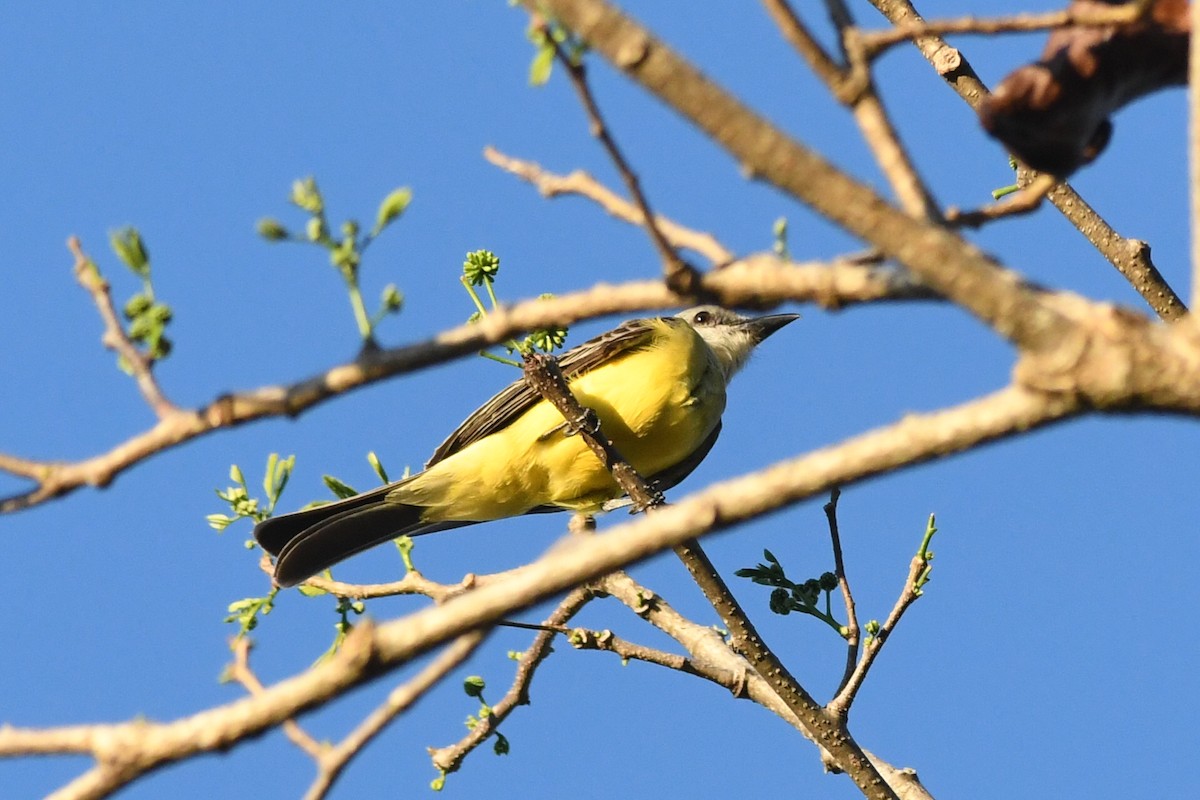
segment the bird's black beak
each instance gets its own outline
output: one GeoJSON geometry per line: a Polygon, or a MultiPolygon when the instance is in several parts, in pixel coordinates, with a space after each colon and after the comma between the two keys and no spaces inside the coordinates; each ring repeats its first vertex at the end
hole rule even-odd
{"type": "Polygon", "coordinates": [[[742,325],[752,336],[756,344],[760,343],[782,327],[800,318],[800,314],[791,313],[785,314],[768,315],[745,320],[742,325]]]}

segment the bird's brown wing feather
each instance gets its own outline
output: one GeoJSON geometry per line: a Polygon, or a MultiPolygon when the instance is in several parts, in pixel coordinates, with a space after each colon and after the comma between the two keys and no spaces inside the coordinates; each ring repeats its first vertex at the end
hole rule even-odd
{"type": "MultiPolygon", "coordinates": [[[[472,443],[506,427],[542,399],[522,378],[511,384],[474,412],[437,448],[426,464],[426,469],[472,443]]],[[[631,320],[564,353],[558,360],[560,370],[568,380],[594,369],[615,356],[643,345],[647,340],[653,320],[644,318],[631,320]]],[[[670,324],[687,324],[683,320],[672,317],[662,318],[670,324]]]]}

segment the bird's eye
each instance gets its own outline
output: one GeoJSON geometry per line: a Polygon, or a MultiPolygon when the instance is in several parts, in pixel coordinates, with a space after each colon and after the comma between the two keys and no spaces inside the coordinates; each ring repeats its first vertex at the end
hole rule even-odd
{"type": "Polygon", "coordinates": [[[708,324],[711,320],[712,315],[710,311],[702,310],[695,313],[693,320],[695,324],[702,325],[708,324]]]}

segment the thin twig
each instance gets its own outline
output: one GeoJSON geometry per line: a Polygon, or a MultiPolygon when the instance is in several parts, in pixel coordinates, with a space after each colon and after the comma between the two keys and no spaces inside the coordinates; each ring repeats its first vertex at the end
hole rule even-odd
{"type": "MultiPolygon", "coordinates": [[[[489,146],[484,148],[484,157],[492,164],[532,184],[544,197],[551,198],[566,195],[577,195],[591,200],[614,217],[638,226],[645,225],[644,215],[638,206],[617,194],[583,170],[575,170],[566,175],[558,175],[545,170],[535,162],[513,158],[489,146]]],[[[660,214],[655,216],[655,228],[673,247],[690,249],[702,255],[715,266],[722,266],[734,260],[734,255],[711,234],[687,228],[660,214]]]]}
{"type": "Polygon", "coordinates": [[[1059,183],[1053,175],[1032,173],[1034,177],[1030,183],[1000,202],[967,211],[950,208],[946,216],[949,223],[960,226],[976,228],[999,219],[1027,214],[1039,208],[1042,202],[1059,183]]]}
{"type": "Polygon", "coordinates": [[[928,573],[931,556],[927,548],[934,531],[931,518],[926,534],[918,551],[911,561],[907,577],[896,603],[878,632],[866,644],[862,657],[850,678],[840,689],[827,706],[830,712],[839,716],[847,715],[875,660],[907,609],[922,595],[921,586],[928,573]]]}
{"type": "MultiPolygon", "coordinates": [[[[0,470],[34,481],[33,488],[0,499],[0,513],[9,513],[33,507],[87,486],[104,487],[126,470],[149,457],[215,431],[266,418],[293,417],[335,397],[389,378],[471,354],[533,329],[568,325],[582,320],[612,314],[675,307],[688,303],[691,299],[674,293],[659,279],[614,285],[600,284],[592,288],[547,299],[535,299],[496,309],[481,321],[452,328],[426,340],[369,354],[288,385],[270,385],[244,392],[220,395],[202,408],[177,412],[103,453],[75,462],[41,461],[0,453],[0,470]]],[[[937,299],[933,291],[896,271],[843,262],[834,264],[786,262],[771,254],[757,254],[702,276],[703,292],[728,307],[768,307],[787,300],[816,302],[829,309],[882,300],[937,299]]]]}
{"type": "Polygon", "coordinates": [[[476,631],[462,635],[446,647],[437,657],[410,680],[393,689],[383,703],[370,714],[336,746],[326,747],[317,760],[318,774],[304,796],[304,800],[323,800],[351,760],[357,755],[398,716],[406,711],[430,689],[470,656],[486,638],[485,632],[476,631]]]}
{"type": "Polygon", "coordinates": [[[163,420],[180,411],[165,395],[153,373],[153,360],[139,350],[127,334],[120,320],[112,300],[109,284],[101,276],[94,262],[85,253],[78,237],[73,236],[68,239],[67,245],[75,260],[73,271],[78,282],[90,294],[104,324],[102,339],[104,346],[119,355],[130,371],[142,396],[158,419],[163,420]]]}
{"type": "Polygon", "coordinates": [[[701,288],[700,274],[696,268],[683,260],[657,227],[656,218],[640,185],[640,180],[618,146],[600,111],[587,79],[586,68],[582,60],[567,53],[547,30],[545,37],[554,47],[556,59],[567,74],[589,118],[591,134],[599,140],[620,174],[631,196],[641,212],[645,229],[662,260],[666,285],[680,295],[696,296],[701,288]]]}
{"type": "Polygon", "coordinates": [[[596,596],[587,587],[576,587],[565,597],[543,623],[544,628],[521,656],[512,684],[503,698],[492,706],[492,713],[480,719],[465,737],[454,744],[429,750],[433,765],[445,775],[458,770],[467,755],[489,738],[502,722],[519,706],[528,704],[530,685],[539,666],[553,651],[552,642],[569,620],[596,596]]]}
{"type": "Polygon", "coordinates": [[[592,650],[616,653],[623,661],[635,660],[653,664],[689,674],[697,674],[688,657],[628,641],[608,630],[600,631],[582,628],[575,628],[570,631],[567,638],[572,647],[581,650],[592,650]]]}
{"type": "MultiPolygon", "coordinates": [[[[865,58],[851,58],[849,68],[831,71],[832,64],[786,0],[763,0],[765,6],[783,35],[825,83],[835,97],[850,109],[877,162],[907,214],[917,218],[941,218],[937,204],[912,162],[875,90],[865,58]]],[[[856,41],[847,36],[851,22],[849,11],[840,0],[829,0],[830,14],[838,28],[839,38],[845,49],[856,41]]]]}
{"type": "Polygon", "coordinates": [[[816,38],[812,35],[803,21],[786,0],[763,0],[763,4],[784,37],[797,53],[801,55],[813,71],[841,102],[848,103],[861,91],[861,86],[855,86],[848,72],[829,55],[816,38]]]}
{"type": "MultiPolygon", "coordinates": [[[[1139,240],[1122,237],[1066,183],[1060,183],[1049,194],[1050,201],[1131,284],[1139,294],[1162,319],[1172,322],[1186,314],[1186,308],[1176,293],[1160,274],[1150,258],[1149,247],[1139,240]]],[[[927,34],[914,34],[915,44],[924,57],[971,108],[976,109],[989,91],[964,55],[939,36],[927,34]]],[[[898,28],[918,26],[925,22],[908,0],[871,0],[872,4],[898,28]]],[[[1142,1],[1142,6],[1148,8],[1149,4],[1142,1]]]]}
{"type": "MultiPolygon", "coordinates": [[[[226,675],[239,683],[252,695],[260,695],[266,690],[249,665],[249,654],[252,647],[251,639],[244,637],[240,637],[233,640],[231,648],[235,658],[226,671],[226,675]]],[[[318,742],[292,719],[286,719],[281,726],[286,737],[303,752],[315,760],[320,758],[326,746],[318,742]]]]}
{"type": "Polygon", "coordinates": [[[971,34],[992,35],[1000,33],[1031,32],[1074,26],[1091,27],[1126,24],[1138,21],[1148,12],[1154,0],[1133,0],[1127,4],[1100,8],[1087,6],[1043,13],[1022,13],[995,18],[966,17],[905,23],[890,30],[862,32],[861,37],[865,55],[869,58],[875,58],[894,45],[913,39],[951,34],[971,34]]]}
{"type": "Polygon", "coordinates": [[[839,694],[848,683],[853,673],[858,660],[861,633],[857,616],[855,603],[845,569],[837,517],[837,506],[841,491],[835,487],[831,492],[830,500],[823,507],[827,518],[835,566],[835,572],[842,595],[847,615],[845,639],[847,644],[847,654],[844,672],[835,695],[839,694]]]}

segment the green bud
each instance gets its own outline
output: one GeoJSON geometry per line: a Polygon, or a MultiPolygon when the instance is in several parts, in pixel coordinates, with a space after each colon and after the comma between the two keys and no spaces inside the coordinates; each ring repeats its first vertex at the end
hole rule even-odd
{"type": "Polygon", "coordinates": [[[825,572],[819,577],[820,588],[825,591],[831,591],[838,587],[838,580],[836,575],[831,572],[825,572]]]}
{"type": "Polygon", "coordinates": [[[357,221],[353,220],[347,220],[341,224],[341,231],[344,238],[348,239],[352,239],[356,238],[359,232],[359,225],[357,221]]]}
{"type": "Polygon", "coordinates": [[[509,740],[498,732],[495,733],[496,739],[492,749],[496,755],[507,755],[510,751],[509,740]]]}
{"type": "Polygon", "coordinates": [[[367,459],[372,468],[383,483],[386,484],[390,482],[386,471],[377,455],[373,450],[367,453],[367,459]]]}
{"type": "Polygon", "coordinates": [[[149,350],[149,355],[154,359],[163,359],[170,355],[173,348],[173,344],[169,338],[160,335],[152,344],[149,350]]]}
{"type": "Polygon", "coordinates": [[[378,209],[374,232],[377,233],[401,216],[412,200],[412,191],[407,187],[400,187],[388,194],[381,203],[378,209]]]}
{"type": "Polygon", "coordinates": [[[290,200],[296,206],[314,215],[320,215],[324,209],[322,196],[313,177],[309,176],[293,182],[290,200]]]}
{"type": "Polygon", "coordinates": [[[328,238],[328,229],[323,219],[319,217],[312,217],[306,225],[306,235],[310,241],[315,243],[323,241],[328,238]]]}
{"type": "Polygon", "coordinates": [[[151,333],[154,327],[152,321],[144,314],[138,316],[132,320],[129,329],[128,334],[130,338],[135,341],[143,341],[147,339],[151,333]]]}
{"type": "Polygon", "coordinates": [[[138,231],[132,227],[127,227],[110,233],[110,245],[118,257],[135,273],[144,278],[149,277],[149,256],[138,231]]]}
{"type": "Polygon", "coordinates": [[[465,693],[469,696],[477,698],[481,697],[486,684],[484,679],[480,676],[476,675],[467,677],[464,681],[463,687],[465,693]]]}
{"type": "Polygon", "coordinates": [[[346,499],[354,496],[359,493],[356,490],[335,477],[330,475],[323,475],[322,479],[325,484],[338,499],[346,499]]]}
{"type": "Polygon", "coordinates": [[[495,281],[500,265],[500,260],[493,252],[486,250],[479,250],[468,253],[463,265],[464,276],[471,285],[476,286],[481,285],[485,282],[495,281]]]}
{"type": "Polygon", "coordinates": [[[336,267],[353,272],[360,265],[361,257],[355,243],[352,239],[345,239],[329,252],[331,261],[336,267]]]}
{"type": "Polygon", "coordinates": [[[130,298],[125,305],[123,311],[126,319],[131,320],[139,316],[152,306],[152,302],[150,298],[143,294],[139,293],[130,298]]]}
{"type": "Polygon", "coordinates": [[[148,310],[147,314],[151,320],[163,326],[172,319],[173,313],[170,307],[164,304],[154,304],[148,310]]]}
{"type": "Polygon", "coordinates": [[[288,239],[290,234],[286,228],[278,221],[272,218],[263,218],[258,221],[256,225],[257,232],[260,236],[269,241],[282,241],[288,239]]]}
{"type": "Polygon", "coordinates": [[[769,607],[771,611],[777,614],[784,615],[788,614],[792,609],[789,600],[789,594],[786,589],[778,588],[772,591],[770,596],[769,607]]]}
{"type": "Polygon", "coordinates": [[[395,284],[388,284],[384,289],[382,295],[382,303],[384,310],[388,313],[396,313],[403,307],[404,298],[402,293],[395,284]]]}
{"type": "Polygon", "coordinates": [[[223,514],[211,514],[206,516],[206,520],[211,527],[221,532],[232,523],[235,519],[223,514]]]}

